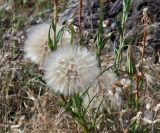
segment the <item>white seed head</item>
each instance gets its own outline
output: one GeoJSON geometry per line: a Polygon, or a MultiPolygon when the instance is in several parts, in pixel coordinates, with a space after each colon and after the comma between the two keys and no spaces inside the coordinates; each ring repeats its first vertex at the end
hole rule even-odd
{"type": "Polygon", "coordinates": [[[74,46],[72,47],[68,45],[60,48],[55,51],[51,54],[46,62],[44,67],[45,73],[45,78],[48,85],[48,86],[56,92],[58,92],[64,95],[71,95],[75,93],[82,92],[90,86],[94,82],[100,71],[96,58],[96,56],[90,52],[85,48],[77,47],[79,46],[74,46]]]}
{"type": "Polygon", "coordinates": [[[87,106],[89,105],[87,104],[91,104],[89,106],[91,110],[97,110],[100,105],[99,112],[101,112],[105,109],[108,109],[109,108],[110,100],[110,95],[111,95],[115,96],[114,95],[113,93],[110,94],[111,90],[110,92],[111,87],[110,89],[112,83],[116,81],[116,76],[113,72],[105,71],[102,75],[98,77],[98,78],[94,84],[90,89],[89,87],[88,93],[84,98],[84,105],[87,106]]]}
{"type": "MultiPolygon", "coordinates": [[[[24,46],[25,58],[30,59],[33,63],[41,65],[45,62],[44,61],[47,57],[51,51],[50,50],[48,47],[48,35],[49,29],[51,24],[49,23],[45,23],[35,26],[34,25],[28,33],[27,32],[27,37],[25,41],[24,46]]],[[[65,45],[69,43],[70,41],[70,37],[68,32],[65,32],[63,36],[61,41],[58,44],[58,46],[62,44],[65,45]]],[[[52,29],[50,35],[52,40],[53,40],[54,34],[52,29]]],[[[58,25],[57,25],[57,33],[62,27],[58,25]]]]}

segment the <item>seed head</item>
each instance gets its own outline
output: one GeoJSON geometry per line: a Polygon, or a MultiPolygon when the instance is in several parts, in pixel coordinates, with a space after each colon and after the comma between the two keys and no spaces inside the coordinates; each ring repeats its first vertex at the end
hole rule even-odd
{"type": "Polygon", "coordinates": [[[96,57],[93,53],[89,52],[86,48],[82,48],[77,46],[70,47],[72,46],[67,45],[62,48],[60,48],[53,52],[50,56],[46,62],[44,67],[45,73],[45,78],[48,85],[48,86],[56,92],[58,92],[64,95],[71,95],[75,93],[82,92],[90,86],[95,80],[98,75],[100,70],[97,62],[96,57]]]}
{"type": "MultiPolygon", "coordinates": [[[[51,51],[50,50],[48,47],[48,34],[50,26],[50,23],[45,23],[35,26],[34,25],[28,33],[27,32],[27,37],[24,44],[24,48],[25,56],[26,58],[31,60],[32,62],[41,66],[44,62],[45,60],[48,56],[51,51]]],[[[70,42],[70,37],[68,32],[66,32],[60,41],[59,40],[58,46],[63,45],[69,44],[70,42]]],[[[50,35],[52,40],[53,40],[54,34],[52,29],[50,35]]],[[[57,25],[57,33],[62,27],[58,25],[57,25]]]]}

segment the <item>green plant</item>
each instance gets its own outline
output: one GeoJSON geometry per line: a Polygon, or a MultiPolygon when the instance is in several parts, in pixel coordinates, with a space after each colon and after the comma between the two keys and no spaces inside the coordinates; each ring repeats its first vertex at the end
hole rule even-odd
{"type": "Polygon", "coordinates": [[[101,66],[101,59],[100,58],[102,50],[103,50],[106,43],[106,39],[107,38],[103,37],[103,19],[104,15],[102,14],[104,14],[103,3],[104,2],[100,1],[100,21],[98,26],[98,30],[96,36],[96,51],[97,57],[99,64],[100,68],[101,66]]]}
{"type": "Polygon", "coordinates": [[[115,48],[115,65],[118,65],[118,67],[116,67],[116,69],[119,68],[120,64],[120,61],[122,57],[122,49],[126,46],[125,41],[124,34],[125,36],[125,24],[127,20],[128,14],[130,10],[131,2],[131,0],[123,0],[123,8],[122,13],[120,18],[120,22],[118,19],[117,23],[117,27],[119,34],[119,38],[118,49],[115,48]]]}

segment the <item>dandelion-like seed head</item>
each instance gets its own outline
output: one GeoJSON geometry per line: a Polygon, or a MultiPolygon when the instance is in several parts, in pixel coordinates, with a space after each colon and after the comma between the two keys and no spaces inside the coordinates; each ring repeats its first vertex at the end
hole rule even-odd
{"type": "Polygon", "coordinates": [[[48,85],[48,86],[56,92],[58,92],[64,95],[71,95],[75,93],[83,92],[86,89],[94,82],[100,71],[96,57],[93,53],[89,52],[86,48],[75,46],[72,47],[68,45],[68,46],[63,47],[58,49],[52,53],[48,59],[45,64],[44,71],[45,69],[45,78],[48,85]]]}
{"type": "MultiPolygon", "coordinates": [[[[42,65],[47,57],[48,57],[49,53],[51,53],[51,51],[48,46],[48,35],[49,29],[51,24],[49,23],[45,23],[35,26],[34,25],[28,33],[27,32],[27,37],[24,44],[25,45],[24,48],[25,56],[26,58],[31,60],[34,63],[40,65],[42,65]]],[[[65,32],[63,37],[60,40],[58,44],[58,46],[63,45],[69,44],[70,42],[70,37],[68,32],[68,34],[65,32]]],[[[52,40],[54,37],[53,29],[52,31],[51,29],[50,36],[52,40]]],[[[61,26],[57,25],[57,32],[62,28],[61,26]]]]}
{"type": "Polygon", "coordinates": [[[108,101],[111,105],[110,101],[111,99],[110,100],[110,95],[109,93],[111,88],[111,84],[116,81],[116,76],[113,72],[107,71],[106,71],[100,76],[99,76],[94,84],[91,88],[90,87],[86,96],[85,94],[84,101],[84,106],[88,106],[88,104],[91,110],[95,110],[99,109],[99,112],[101,112],[105,109],[108,109],[109,108],[108,101]]]}

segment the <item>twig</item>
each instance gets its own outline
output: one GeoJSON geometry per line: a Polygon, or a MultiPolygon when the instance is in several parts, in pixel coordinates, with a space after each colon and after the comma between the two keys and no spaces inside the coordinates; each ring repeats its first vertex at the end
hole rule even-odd
{"type": "Polygon", "coordinates": [[[79,0],[79,21],[78,34],[78,40],[80,43],[81,45],[81,30],[82,26],[81,28],[81,22],[82,12],[83,0],[79,0]]]}
{"type": "Polygon", "coordinates": [[[143,61],[145,49],[147,36],[148,30],[147,32],[148,27],[147,29],[148,25],[149,19],[147,12],[148,12],[148,8],[144,8],[143,11],[143,18],[142,18],[144,29],[143,37],[143,41],[142,45],[143,43],[142,50],[141,63],[142,65],[143,63],[143,61]]]}
{"type": "Polygon", "coordinates": [[[57,24],[58,16],[58,0],[53,0],[54,2],[54,12],[53,16],[54,20],[53,18],[54,29],[53,27],[54,33],[54,45],[58,46],[57,45],[56,42],[57,44],[56,33],[57,24]]]}

